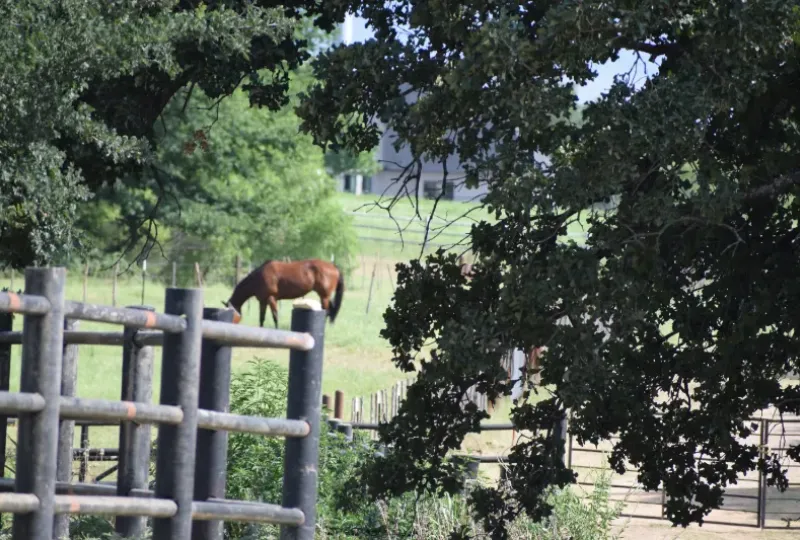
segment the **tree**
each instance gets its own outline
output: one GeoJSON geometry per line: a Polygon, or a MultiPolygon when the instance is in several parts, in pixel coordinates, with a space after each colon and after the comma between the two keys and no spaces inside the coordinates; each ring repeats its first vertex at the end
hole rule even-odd
{"type": "Polygon", "coordinates": [[[338,151],[330,150],[325,153],[325,165],[327,170],[333,175],[346,174],[358,174],[366,176],[370,176],[379,171],[380,167],[376,159],[375,151],[365,151],[355,155],[344,151],[338,151]]]}
{"type": "MultiPolygon", "coordinates": [[[[280,6],[268,1],[233,0],[203,3],[192,0],[149,0],[134,2],[94,0],[26,0],[0,3],[0,138],[0,264],[18,266],[61,262],[80,244],[76,234],[77,205],[91,194],[119,183],[137,188],[156,179],[159,199],[171,194],[171,180],[154,169],[156,125],[164,109],[179,94],[186,101],[196,89],[217,103],[241,86],[253,106],[276,111],[288,103],[289,73],[308,57],[307,42],[297,31],[313,26],[321,32],[330,32],[344,18],[344,6],[301,0],[280,6]]],[[[154,215],[143,215],[131,230],[152,232],[154,215]]]]}
{"type": "MultiPolygon", "coordinates": [[[[235,255],[240,255],[253,262],[288,257],[295,259],[318,257],[327,259],[333,256],[340,266],[347,268],[356,240],[348,219],[335,197],[335,182],[324,170],[323,152],[308,137],[298,132],[299,120],[289,106],[275,112],[251,109],[243,92],[237,91],[215,108],[209,98],[196,91],[191,106],[184,111],[179,100],[171,103],[163,114],[164,122],[156,137],[158,149],[155,165],[170,182],[177,196],[159,201],[155,181],[146,189],[118,188],[99,192],[97,204],[88,205],[82,225],[93,237],[92,244],[118,256],[130,239],[127,225],[138,226],[137,216],[159,213],[157,240],[170,262],[199,262],[204,276],[212,277],[216,268],[226,268],[224,275],[228,279],[235,255]]],[[[192,273],[191,264],[180,265],[185,274],[181,282],[192,273]]]]}
{"type": "MultiPolygon", "coordinates": [[[[512,411],[517,427],[537,434],[512,448],[510,481],[474,492],[471,503],[495,538],[504,538],[506,522],[522,511],[537,517],[549,511],[542,498],[549,486],[568,485],[575,477],[560,460],[560,443],[551,436],[564,411],[571,411],[570,431],[579,443],[600,441],[617,432],[610,464],[619,471],[628,460],[646,489],[665,487],[668,518],[677,525],[699,522],[722,503],[723,490],[753,468],[766,472],[769,485],[787,486],[777,452],[761,456],[756,445],[744,440],[754,430],[747,418],[767,406],[783,413],[800,413],[800,386],[780,380],[800,368],[798,231],[800,169],[798,15],[796,2],[522,2],[416,3],[399,0],[389,7],[378,1],[362,2],[361,13],[376,32],[376,39],[329,51],[314,63],[319,81],[298,111],[315,140],[358,152],[378,143],[378,121],[389,123],[416,158],[442,159],[456,151],[467,167],[467,183],[487,179],[491,190],[483,202],[498,220],[475,224],[470,235],[478,263],[468,284],[451,257],[440,254],[399,266],[394,304],[386,311],[384,336],[392,344],[396,366],[419,371],[398,416],[379,430],[389,452],[361,472],[374,497],[454,487],[445,457],[487,415],[459,402],[474,383],[492,399],[510,393],[498,360],[510,349],[546,345],[540,401],[520,400],[512,411]],[[591,65],[615,59],[623,49],[656,61],[660,70],[637,90],[627,76],[619,77],[605,94],[584,109],[581,123],[566,122],[576,107],[572,87],[595,77],[591,65]],[[589,233],[584,247],[558,238],[579,219],[589,233]],[[587,210],[614,197],[618,200],[615,211],[587,210]],[[411,104],[403,96],[412,91],[420,96],[411,104]],[[423,358],[422,347],[431,340],[434,346],[423,358]]],[[[419,181],[411,169],[400,182],[419,181]]],[[[797,445],[786,453],[797,462],[797,445]]]]}

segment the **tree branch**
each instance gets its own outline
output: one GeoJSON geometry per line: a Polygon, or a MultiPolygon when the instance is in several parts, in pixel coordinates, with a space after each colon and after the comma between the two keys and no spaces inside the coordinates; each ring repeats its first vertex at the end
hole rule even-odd
{"type": "Polygon", "coordinates": [[[744,201],[750,202],[759,199],[767,197],[772,197],[783,194],[789,188],[800,183],[800,171],[793,171],[790,173],[776,178],[771,182],[765,185],[759,187],[744,195],[744,201]]]}

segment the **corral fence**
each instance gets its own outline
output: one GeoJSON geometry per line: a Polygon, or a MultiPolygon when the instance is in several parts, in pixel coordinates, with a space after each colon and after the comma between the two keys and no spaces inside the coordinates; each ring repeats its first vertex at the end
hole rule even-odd
{"type": "MultiPolygon", "coordinates": [[[[351,401],[351,418],[354,423],[376,424],[380,422],[386,422],[398,414],[402,402],[407,396],[408,387],[415,381],[410,378],[396,383],[389,388],[377,391],[365,397],[354,397],[351,401]]],[[[468,389],[462,402],[462,407],[470,403],[474,404],[480,411],[487,411],[491,408],[486,395],[480,393],[474,385],[468,389]]]]}
{"type": "MultiPolygon", "coordinates": [[[[768,485],[766,474],[756,470],[753,477],[739,478],[738,483],[725,490],[723,507],[713,511],[703,523],[764,529],[787,528],[800,519],[800,466],[787,458],[782,465],[788,472],[789,481],[785,493],[768,485]]],[[[667,520],[666,496],[663,488],[648,492],[641,491],[636,476],[639,471],[628,464],[623,475],[613,474],[609,486],[611,503],[623,503],[624,507],[621,517],[657,520],[667,520]]],[[[597,445],[579,445],[568,429],[568,420],[565,416],[553,432],[553,436],[563,442],[563,463],[578,474],[577,485],[588,488],[596,487],[590,473],[608,469],[606,460],[616,436],[597,445]]],[[[764,416],[746,420],[754,430],[747,441],[758,446],[760,456],[766,457],[772,453],[785,456],[787,451],[792,445],[800,443],[800,419],[793,417],[769,417],[764,416]]],[[[505,455],[467,454],[459,453],[452,456],[466,467],[466,480],[476,480],[480,465],[499,465],[501,481],[515,464],[505,455]]],[[[340,405],[335,405],[335,419],[329,422],[333,428],[344,433],[351,433],[355,430],[371,431],[373,440],[380,423],[387,422],[391,417],[366,422],[355,416],[352,424],[341,421],[340,405]]],[[[479,431],[518,431],[517,427],[510,423],[482,423],[479,431]]],[[[697,454],[699,462],[714,463],[713,459],[697,454]]],[[[337,391],[337,403],[343,400],[337,391]]]]}
{"type": "Polygon", "coordinates": [[[8,416],[17,416],[18,436],[14,479],[0,479],[0,511],[13,513],[12,540],[63,538],[68,534],[68,514],[116,515],[115,528],[121,537],[140,537],[150,517],[153,540],[221,540],[223,521],[263,522],[281,525],[281,539],[313,539],[315,530],[322,366],[325,313],[313,303],[298,302],[293,310],[291,332],[234,325],[232,310],[203,309],[203,292],[197,289],[167,289],[164,314],[149,308],[121,308],[69,301],[64,298],[66,271],[62,268],[28,268],[25,273],[25,293],[0,292],[0,313],[23,314],[23,332],[0,331],[0,342],[6,346],[0,357],[0,436],[4,459],[8,416]],[[290,349],[287,418],[265,418],[235,415],[228,412],[231,351],[232,346],[290,349]],[[227,452],[227,434],[232,431],[286,438],[282,501],[280,505],[225,499],[227,452]],[[74,421],[117,422],[120,427],[117,484],[71,483],[74,421]],[[122,401],[75,397],[76,356],[68,351],[76,344],[123,345],[122,401]],[[20,392],[9,392],[9,347],[21,343],[20,392]],[[123,325],[123,332],[82,332],[70,329],[72,319],[123,325]],[[152,404],[153,347],[162,347],[160,404],[152,404]],[[151,444],[150,425],[158,425],[154,490],[148,489],[151,444]]]}
{"type": "MultiPolygon", "coordinates": [[[[353,397],[351,404],[351,418],[353,422],[371,424],[388,421],[398,414],[401,402],[407,397],[408,387],[415,381],[412,377],[397,382],[387,389],[383,389],[364,397],[353,397]]],[[[508,374],[509,380],[516,380],[511,396],[513,400],[521,395],[523,387],[522,378],[523,368],[529,361],[529,356],[519,349],[512,349],[501,360],[501,366],[508,374]]],[[[471,403],[480,411],[491,412],[493,405],[485,394],[479,391],[476,385],[468,388],[460,405],[464,407],[471,403]]],[[[531,366],[531,384],[538,385],[541,379],[540,368],[531,366]]]]}

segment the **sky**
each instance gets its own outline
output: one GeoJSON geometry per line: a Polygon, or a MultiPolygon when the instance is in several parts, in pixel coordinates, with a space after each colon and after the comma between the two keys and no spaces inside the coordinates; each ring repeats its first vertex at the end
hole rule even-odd
{"type": "MultiPolygon", "coordinates": [[[[579,103],[586,103],[594,100],[609,88],[613,81],[614,75],[627,73],[634,64],[635,56],[631,51],[622,51],[618,60],[614,62],[609,62],[593,67],[598,74],[596,78],[585,85],[576,87],[576,92],[579,103]]],[[[364,19],[359,17],[351,16],[346,20],[343,30],[344,43],[361,42],[373,37],[372,30],[368,28],[364,19]]],[[[637,88],[645,81],[645,71],[649,77],[657,72],[658,66],[644,59],[645,65],[638,64],[634,84],[637,88]]]]}

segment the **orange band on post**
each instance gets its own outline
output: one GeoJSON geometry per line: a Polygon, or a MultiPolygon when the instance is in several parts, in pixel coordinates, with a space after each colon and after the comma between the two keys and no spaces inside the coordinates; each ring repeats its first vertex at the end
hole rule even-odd
{"type": "Polygon", "coordinates": [[[145,327],[148,328],[154,327],[156,324],[156,317],[154,313],[149,311],[145,311],[146,315],[145,327]]]}
{"type": "Polygon", "coordinates": [[[70,497],[70,503],[69,505],[70,513],[78,513],[80,510],[80,502],[76,499],[72,497],[70,497]]]}
{"type": "Polygon", "coordinates": [[[22,303],[20,297],[15,293],[7,292],[9,299],[10,311],[15,312],[19,311],[22,307],[22,303]]]}
{"type": "Polygon", "coordinates": [[[126,407],[126,417],[131,420],[135,418],[137,410],[135,404],[132,402],[124,402],[126,407]]]}

